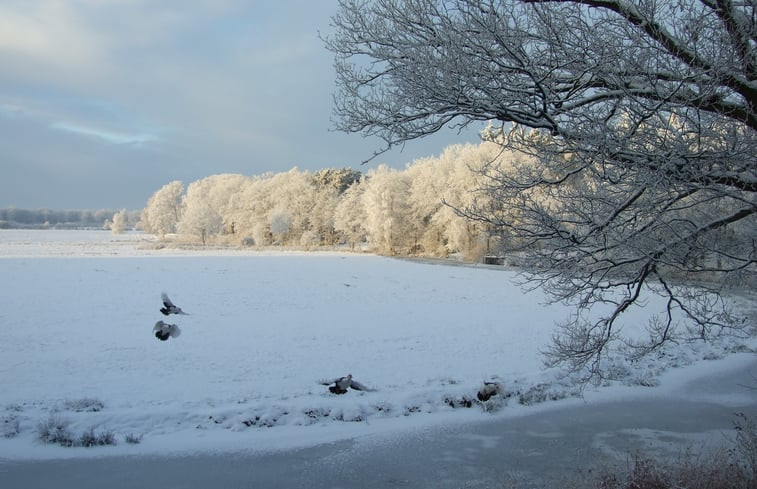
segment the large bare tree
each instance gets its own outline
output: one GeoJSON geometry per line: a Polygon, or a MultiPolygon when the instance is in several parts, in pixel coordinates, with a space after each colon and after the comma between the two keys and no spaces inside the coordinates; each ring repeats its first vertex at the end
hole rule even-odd
{"type": "Polygon", "coordinates": [[[548,352],[550,360],[594,379],[603,376],[602,360],[617,337],[618,317],[650,292],[667,296],[667,310],[650,320],[649,338],[628,342],[639,355],[659,347],[671,338],[679,319],[685,319],[691,333],[703,339],[725,327],[743,326],[745,320],[730,314],[722,295],[723,286],[754,279],[757,235],[757,3],[753,0],[372,0],[340,0],[338,13],[333,18],[334,33],[324,41],[335,56],[337,90],[334,101],[337,129],[381,137],[386,145],[376,153],[451,126],[464,126],[477,121],[494,122],[484,137],[535,157],[539,163],[486,168],[490,204],[460,209],[467,216],[506,230],[529,253],[530,279],[547,288],[553,298],[574,303],[580,310],[562,325],[548,352]],[[582,314],[589,308],[602,314],[582,314]]]}

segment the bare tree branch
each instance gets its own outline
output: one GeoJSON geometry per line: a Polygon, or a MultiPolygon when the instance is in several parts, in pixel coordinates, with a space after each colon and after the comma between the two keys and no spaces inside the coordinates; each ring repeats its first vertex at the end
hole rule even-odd
{"type": "Polygon", "coordinates": [[[438,131],[447,125],[486,121],[496,123],[481,135],[507,149],[531,156],[527,161],[505,165],[494,161],[481,170],[484,197],[455,212],[508,237],[511,252],[525,252],[531,284],[544,287],[554,300],[571,301],[579,309],[563,326],[548,353],[553,361],[587,373],[589,378],[602,375],[602,360],[617,337],[614,324],[627,308],[645,294],[656,293],[667,298],[667,309],[650,321],[650,339],[636,351],[653,351],[675,336],[679,320],[695,324],[698,336],[706,336],[711,327],[742,326],[719,296],[728,284],[757,284],[757,4],[724,0],[659,0],[651,3],[623,0],[342,0],[334,20],[335,34],[324,41],[336,59],[337,85],[334,109],[337,129],[381,137],[388,148],[438,131]],[[587,320],[582,312],[597,305],[613,305],[601,318],[587,320]]]}

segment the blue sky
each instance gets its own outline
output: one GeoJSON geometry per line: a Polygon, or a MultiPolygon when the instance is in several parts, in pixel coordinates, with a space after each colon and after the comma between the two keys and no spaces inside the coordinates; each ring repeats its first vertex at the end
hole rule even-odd
{"type": "Polygon", "coordinates": [[[317,35],[329,33],[330,18],[337,11],[336,1],[288,0],[269,2],[242,0],[191,0],[179,2],[152,0],[2,0],[0,10],[0,207],[71,209],[142,208],[153,192],[172,179],[190,182],[216,173],[240,173],[249,175],[290,170],[293,166],[305,170],[347,166],[367,170],[382,162],[398,168],[419,157],[439,154],[447,144],[477,140],[474,129],[460,135],[453,129],[386,154],[361,167],[360,163],[381,145],[379,141],[333,131],[331,105],[334,81],[331,55],[317,35]]]}

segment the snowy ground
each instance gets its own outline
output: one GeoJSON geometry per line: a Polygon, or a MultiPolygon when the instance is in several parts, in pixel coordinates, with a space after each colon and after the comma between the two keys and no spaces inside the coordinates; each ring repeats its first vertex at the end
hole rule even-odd
{"type": "MultiPolygon", "coordinates": [[[[540,293],[523,294],[514,283],[515,273],[494,267],[456,267],[355,254],[160,249],[145,235],[86,231],[0,231],[0,274],[3,278],[0,317],[0,458],[28,459],[248,449],[273,450],[300,447],[376,433],[522,414],[542,401],[579,395],[579,387],[560,379],[559,372],[543,369],[540,352],[547,345],[555,323],[569,311],[560,305],[546,306],[540,293]],[[60,425],[75,443],[85,434],[111,435],[117,446],[65,447],[39,442],[40,426],[60,425]],[[169,317],[183,329],[181,337],[160,343],[152,334],[153,323],[164,318],[159,311],[162,290],[191,315],[169,317]],[[482,380],[500,380],[512,397],[467,409],[457,404],[465,398],[473,398],[482,380]],[[318,381],[349,374],[375,391],[332,395],[318,381]]],[[[696,376],[697,364],[732,352],[757,349],[756,341],[721,338],[713,342],[670,346],[665,355],[631,366],[618,364],[619,381],[601,387],[590,395],[611,398],[633,389],[649,389],[661,371],[675,366],[696,376]]],[[[624,331],[630,334],[643,330],[645,313],[661,306],[650,298],[643,309],[636,308],[623,316],[624,331]]]]}

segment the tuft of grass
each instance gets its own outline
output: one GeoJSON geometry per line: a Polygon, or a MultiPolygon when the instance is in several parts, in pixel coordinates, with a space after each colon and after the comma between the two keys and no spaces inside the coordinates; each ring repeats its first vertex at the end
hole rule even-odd
{"type": "Polygon", "coordinates": [[[732,446],[717,451],[699,454],[689,452],[672,462],[656,460],[637,454],[634,458],[632,467],[625,476],[608,471],[603,472],[593,484],[584,484],[584,487],[594,487],[598,489],[757,489],[757,417],[737,413],[734,421],[735,439],[732,446]]]}
{"type": "Polygon", "coordinates": [[[507,406],[507,398],[500,396],[496,396],[486,401],[479,401],[480,406],[484,412],[491,413],[497,412],[507,406]]]}
{"type": "Polygon", "coordinates": [[[136,445],[141,443],[143,436],[142,434],[138,435],[131,433],[129,433],[125,435],[125,442],[128,444],[136,445]]]}
{"type": "Polygon", "coordinates": [[[745,472],[735,469],[733,461],[726,451],[721,451],[705,456],[696,456],[689,454],[672,463],[660,461],[638,454],[634,457],[633,464],[629,472],[626,476],[610,472],[603,472],[593,484],[585,486],[600,489],[755,489],[755,485],[751,482],[745,472]]]}
{"type": "Polygon", "coordinates": [[[459,397],[451,396],[444,396],[443,402],[447,405],[453,408],[471,408],[476,401],[477,400],[464,395],[459,397]]]}
{"type": "Polygon", "coordinates": [[[77,446],[87,447],[113,445],[116,445],[116,439],[114,433],[110,430],[98,433],[95,433],[94,429],[90,428],[82,433],[78,440],[77,446]]]}
{"type": "Polygon", "coordinates": [[[0,427],[0,431],[4,438],[13,438],[20,433],[20,423],[15,415],[10,415],[2,418],[2,423],[0,427]]]}
{"type": "Polygon", "coordinates": [[[532,386],[524,391],[517,393],[518,397],[518,402],[523,405],[533,405],[542,403],[548,401],[557,401],[569,397],[574,394],[551,384],[541,383],[532,386]]]}
{"type": "Polygon", "coordinates": [[[98,399],[94,398],[80,398],[82,399],[68,400],[64,402],[63,406],[65,410],[76,412],[100,412],[104,407],[104,403],[98,399]]]}
{"type": "Polygon", "coordinates": [[[69,422],[56,416],[51,416],[37,424],[37,436],[40,441],[47,444],[58,444],[65,447],[74,446],[75,438],[68,428],[69,422]]]}
{"type": "Polygon", "coordinates": [[[568,489],[757,489],[757,416],[738,413],[734,422],[735,438],[731,446],[727,446],[718,450],[699,453],[688,451],[673,460],[667,459],[655,459],[641,453],[633,454],[629,466],[604,467],[597,470],[577,470],[575,476],[565,476],[560,479],[537,485],[520,474],[515,474],[506,479],[503,487],[510,489],[549,489],[557,487],[568,489]]]}
{"type": "Polygon", "coordinates": [[[747,486],[751,489],[757,489],[757,416],[748,416],[743,413],[737,413],[734,422],[734,429],[736,433],[735,445],[731,451],[731,455],[734,460],[738,470],[743,473],[745,477],[751,485],[747,486]]]}
{"type": "Polygon", "coordinates": [[[55,416],[51,416],[37,424],[37,436],[40,441],[46,444],[56,444],[65,447],[91,447],[96,446],[117,445],[115,434],[109,430],[101,432],[95,432],[94,428],[90,428],[77,437],[73,433],[69,428],[70,421],[55,416]]]}

